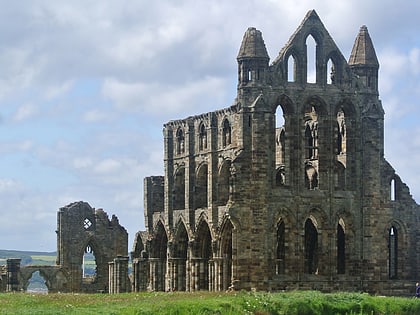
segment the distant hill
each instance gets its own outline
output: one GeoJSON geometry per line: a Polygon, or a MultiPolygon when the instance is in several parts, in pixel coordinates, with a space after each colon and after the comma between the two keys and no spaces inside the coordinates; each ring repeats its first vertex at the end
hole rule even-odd
{"type": "Polygon", "coordinates": [[[28,251],[6,250],[0,250],[0,265],[6,264],[6,260],[9,258],[20,258],[22,266],[31,264],[35,265],[54,265],[57,253],[55,252],[46,252],[28,251]]]}

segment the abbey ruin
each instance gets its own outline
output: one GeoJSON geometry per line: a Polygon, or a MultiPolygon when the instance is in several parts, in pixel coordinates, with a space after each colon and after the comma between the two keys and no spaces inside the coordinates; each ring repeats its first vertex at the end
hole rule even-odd
{"type": "MultiPolygon", "coordinates": [[[[113,293],[129,290],[179,291],[271,290],[312,289],[324,291],[360,291],[390,295],[408,295],[420,276],[420,212],[407,187],[384,157],[384,112],[378,93],[378,74],[379,64],[371,38],[365,25],[360,28],[347,62],[315,11],[310,11],[271,64],[261,32],[253,27],[245,32],[237,57],[238,71],[237,97],[230,107],[166,123],[164,127],[164,175],[144,178],[144,210],[146,230],[136,233],[132,254],[132,275],[128,281],[127,234],[116,219],[108,220],[106,214],[80,202],[60,209],[58,216],[58,252],[56,276],[68,291],[86,291],[81,274],[81,256],[86,247],[95,250],[97,262],[97,276],[92,291],[104,290],[113,293]],[[308,40],[315,42],[314,80],[309,72],[308,40]]],[[[10,279],[17,274],[10,265],[10,279]]]]}
{"type": "Polygon", "coordinates": [[[408,294],[419,275],[420,241],[419,207],[412,198],[407,187],[384,157],[384,112],[378,93],[378,60],[367,28],[362,26],[357,36],[348,63],[344,58],[315,11],[310,11],[271,65],[261,31],[250,27],[245,33],[237,56],[238,70],[237,96],[232,106],[213,112],[168,122],[164,126],[164,176],[147,177],[144,181],[144,195],[146,232],[137,233],[133,255],[134,290],[207,290],[216,291],[249,289],[268,290],[315,289],[325,291],[344,290],[388,294],[408,294]],[[316,42],[315,81],[309,84],[307,38],[316,42]]]}

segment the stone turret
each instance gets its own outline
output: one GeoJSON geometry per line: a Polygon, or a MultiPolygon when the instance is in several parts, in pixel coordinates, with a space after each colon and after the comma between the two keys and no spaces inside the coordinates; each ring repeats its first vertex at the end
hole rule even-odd
{"type": "Polygon", "coordinates": [[[364,24],[360,29],[358,36],[356,38],[349,60],[349,64],[354,73],[362,80],[366,87],[370,92],[378,93],[378,76],[379,64],[374,47],[366,26],[364,24]]]}
{"type": "Polygon", "coordinates": [[[256,86],[264,84],[266,81],[266,73],[268,69],[270,59],[268,55],[261,31],[260,31],[253,27],[249,27],[245,33],[239,51],[237,58],[238,66],[238,88],[245,86],[256,86]]]}

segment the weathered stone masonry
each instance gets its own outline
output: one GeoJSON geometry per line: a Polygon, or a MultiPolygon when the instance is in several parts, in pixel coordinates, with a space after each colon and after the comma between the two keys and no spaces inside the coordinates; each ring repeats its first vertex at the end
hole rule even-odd
{"type": "Polygon", "coordinates": [[[99,292],[110,293],[119,293],[131,291],[131,284],[128,277],[128,233],[119,223],[118,218],[113,215],[110,221],[105,210],[92,208],[88,203],[79,201],[68,205],[59,209],[57,215],[57,260],[55,266],[41,266],[37,265],[21,266],[20,259],[7,259],[7,265],[0,269],[0,291],[26,291],[31,277],[34,272],[39,271],[50,293],[59,292],[78,292],[95,293],[99,292]],[[83,271],[83,258],[86,251],[94,253],[96,265],[96,274],[92,276],[84,276],[83,271]]]}
{"type": "Polygon", "coordinates": [[[221,110],[166,123],[164,127],[164,176],[145,177],[144,188],[146,231],[137,233],[133,251],[133,290],[177,290],[181,291],[243,289],[277,290],[282,289],[358,290],[386,294],[407,294],[419,276],[419,207],[412,198],[407,187],[384,158],[384,113],[378,92],[378,60],[366,26],[360,28],[348,63],[314,11],[310,11],[271,65],[261,32],[250,27],[244,35],[238,55],[238,84],[237,97],[232,106],[221,110]],[[315,82],[309,84],[307,40],[316,42],[315,82]]]}

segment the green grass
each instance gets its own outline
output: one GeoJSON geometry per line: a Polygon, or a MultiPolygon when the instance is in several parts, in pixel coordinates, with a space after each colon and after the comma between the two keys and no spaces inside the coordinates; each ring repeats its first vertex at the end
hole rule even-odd
{"type": "Polygon", "coordinates": [[[220,293],[201,292],[187,293],[176,292],[170,293],[132,293],[112,295],[104,294],[54,294],[42,295],[23,293],[6,293],[0,294],[0,314],[127,314],[165,314],[178,315],[199,314],[227,314],[231,315],[244,314],[266,315],[270,314],[285,315],[384,315],[413,315],[420,314],[420,300],[412,298],[380,297],[357,293],[344,293],[324,294],[313,291],[298,291],[285,293],[244,292],[220,293]]]}

